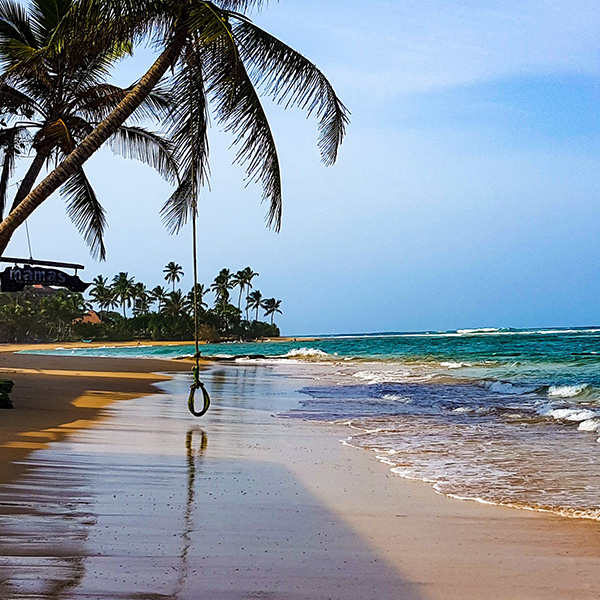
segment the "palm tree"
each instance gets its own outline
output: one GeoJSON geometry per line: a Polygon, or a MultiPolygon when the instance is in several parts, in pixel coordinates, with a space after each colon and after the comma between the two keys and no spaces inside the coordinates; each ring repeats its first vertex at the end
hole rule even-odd
{"type": "Polygon", "coordinates": [[[90,290],[90,296],[93,302],[99,305],[100,310],[107,310],[115,306],[117,302],[116,301],[115,293],[111,286],[108,283],[108,279],[100,275],[93,279],[93,286],[90,290]]]}
{"type": "MultiPolygon", "coordinates": [[[[233,277],[232,282],[234,286],[239,286],[240,290],[238,300],[238,309],[242,308],[241,307],[241,298],[243,293],[246,288],[252,289],[252,279],[260,274],[253,271],[250,267],[247,267],[235,273],[233,277]]],[[[247,317],[247,309],[246,312],[246,320],[248,320],[247,317]]]]}
{"type": "Polygon", "coordinates": [[[171,68],[173,75],[172,87],[175,107],[170,114],[171,138],[181,170],[179,185],[163,209],[164,220],[172,231],[177,231],[195,210],[199,186],[205,183],[208,169],[207,155],[208,94],[214,103],[215,120],[232,134],[237,147],[236,162],[245,164],[249,179],[262,183],[263,199],[269,201],[268,224],[279,230],[281,222],[281,179],[275,143],[255,86],[284,106],[297,105],[316,115],[320,121],[319,147],[324,164],[334,164],[348,121],[348,113],[328,81],[313,63],[251,22],[244,14],[232,12],[266,4],[266,0],[220,0],[218,4],[201,0],[137,0],[131,3],[120,0],[79,0],[66,19],[62,20],[55,34],[53,49],[65,47],[79,30],[89,45],[107,45],[150,34],[163,43],[162,52],[147,72],[128,92],[114,109],[0,224],[0,255],[3,253],[15,229],[58,188],[81,170],[83,165],[119,128],[133,114],[171,68]]]}
{"type": "Polygon", "coordinates": [[[172,261],[167,264],[163,270],[165,280],[169,283],[173,283],[173,292],[175,292],[175,283],[177,283],[181,280],[181,276],[184,274],[181,266],[176,263],[172,261]]]}
{"type": "Polygon", "coordinates": [[[195,291],[193,287],[187,295],[186,300],[189,307],[193,312],[194,302],[194,297],[196,297],[197,308],[199,313],[208,306],[203,299],[204,296],[208,291],[203,284],[196,284],[195,291]]]}
{"type": "MultiPolygon", "coordinates": [[[[0,4],[0,60],[4,67],[0,84],[0,103],[6,128],[0,132],[0,148],[3,154],[2,175],[0,179],[0,217],[4,210],[9,179],[17,157],[32,155],[33,159],[13,198],[11,212],[18,207],[31,190],[44,165],[65,158],[118,104],[127,94],[129,90],[105,83],[111,65],[128,53],[131,44],[120,42],[93,43],[74,34],[58,51],[53,46],[58,31],[78,5],[76,0],[34,0],[26,12],[15,0],[4,0],[0,4]]],[[[61,191],[67,200],[67,213],[84,237],[94,256],[105,259],[103,234],[106,223],[105,213],[81,165],[65,181],[61,191]]],[[[110,143],[114,152],[150,164],[171,181],[176,181],[177,171],[168,142],[160,136],[141,127],[121,124],[111,137],[110,143]]],[[[139,108],[138,115],[158,118],[167,114],[169,97],[154,91],[139,108]]]]}
{"type": "Polygon", "coordinates": [[[187,315],[187,303],[185,298],[180,290],[177,290],[169,294],[162,310],[162,313],[168,316],[180,318],[187,315]]]}
{"type": "Polygon", "coordinates": [[[265,316],[271,316],[271,325],[273,325],[274,318],[274,314],[277,313],[283,314],[281,310],[280,311],[281,300],[277,300],[274,298],[270,298],[263,301],[262,306],[265,311],[265,316]]]}
{"type": "Polygon", "coordinates": [[[211,284],[210,288],[215,294],[217,303],[221,302],[226,303],[229,301],[230,294],[230,290],[233,287],[232,276],[229,269],[223,268],[215,278],[214,282],[211,284]]]}
{"type": "Polygon", "coordinates": [[[158,302],[158,312],[161,312],[163,305],[167,298],[167,294],[165,289],[161,286],[157,286],[151,290],[151,296],[153,300],[158,302]]]}
{"type": "Polygon", "coordinates": [[[133,285],[132,288],[133,310],[135,315],[140,315],[147,314],[149,310],[151,298],[150,293],[142,282],[140,282],[133,285]]]}
{"type": "Polygon", "coordinates": [[[121,272],[113,278],[112,288],[115,294],[116,298],[118,298],[122,307],[123,313],[123,317],[126,318],[126,307],[130,305],[133,295],[134,277],[129,278],[127,272],[121,272]]]}
{"type": "Polygon", "coordinates": [[[256,311],[255,317],[255,321],[258,321],[258,312],[262,305],[263,300],[262,298],[262,294],[258,289],[253,292],[247,297],[246,312],[248,309],[256,311]]]}

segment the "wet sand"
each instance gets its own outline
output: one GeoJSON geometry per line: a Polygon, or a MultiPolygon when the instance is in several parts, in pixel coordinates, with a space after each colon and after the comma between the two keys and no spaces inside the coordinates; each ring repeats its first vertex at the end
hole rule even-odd
{"type": "MultiPolygon", "coordinates": [[[[194,419],[185,409],[188,381],[182,373],[158,384],[163,393],[116,402],[109,401],[151,390],[150,379],[132,378],[126,373],[187,370],[190,366],[151,360],[75,359],[64,357],[0,356],[0,368],[29,369],[10,377],[22,382],[13,396],[18,409],[0,413],[1,420],[28,407],[32,419],[46,389],[59,390],[56,412],[48,408],[58,438],[44,440],[45,446],[20,450],[18,470],[0,486],[0,597],[51,599],[283,599],[530,600],[597,599],[600,588],[600,524],[438,497],[427,485],[395,477],[368,452],[343,446],[338,440],[348,434],[343,428],[272,417],[298,401],[296,390],[306,383],[291,367],[214,365],[203,375],[213,395],[213,407],[204,419],[194,419]],[[34,370],[86,372],[82,375],[30,374],[34,370]],[[85,420],[85,427],[60,428],[60,424],[85,420]],[[103,369],[122,376],[97,377],[103,369]]],[[[14,431],[7,438],[2,427],[0,462],[4,476],[11,441],[27,439],[14,431]]]]}

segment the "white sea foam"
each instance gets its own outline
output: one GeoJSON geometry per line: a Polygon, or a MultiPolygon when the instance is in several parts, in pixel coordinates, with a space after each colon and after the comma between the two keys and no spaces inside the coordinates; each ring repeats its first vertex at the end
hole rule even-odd
{"type": "Polygon", "coordinates": [[[319,349],[303,347],[304,348],[294,349],[285,354],[284,357],[293,357],[316,358],[320,358],[332,356],[329,354],[319,349]]]}
{"type": "Polygon", "coordinates": [[[582,431],[588,431],[592,432],[596,431],[600,431],[600,420],[592,418],[593,419],[588,419],[583,421],[579,423],[578,429],[582,431]]]}
{"type": "Polygon", "coordinates": [[[446,362],[442,362],[441,361],[440,366],[450,369],[456,369],[461,368],[465,366],[470,366],[470,364],[468,363],[456,362],[452,361],[448,361],[446,362]]]}
{"type": "Polygon", "coordinates": [[[470,413],[474,412],[475,409],[470,407],[460,407],[453,409],[452,412],[457,413],[470,413]]]}
{"type": "Polygon", "coordinates": [[[548,391],[548,396],[551,397],[569,398],[574,397],[580,394],[589,387],[587,384],[580,384],[576,385],[572,385],[556,386],[551,386],[548,391]]]}
{"type": "Polygon", "coordinates": [[[554,408],[549,405],[538,410],[538,414],[542,416],[548,416],[558,420],[572,421],[576,422],[581,421],[586,421],[598,416],[598,413],[587,409],[569,408],[554,408]]]}
{"type": "Polygon", "coordinates": [[[402,402],[405,403],[411,403],[412,399],[409,397],[391,393],[387,393],[382,396],[383,399],[402,402]]]}
{"type": "Polygon", "coordinates": [[[476,328],[474,329],[459,329],[456,333],[465,335],[472,334],[485,334],[498,332],[501,330],[497,328],[476,328]]]}

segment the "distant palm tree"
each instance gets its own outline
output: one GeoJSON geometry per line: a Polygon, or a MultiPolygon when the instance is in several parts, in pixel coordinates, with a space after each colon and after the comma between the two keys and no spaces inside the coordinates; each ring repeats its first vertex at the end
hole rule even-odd
{"type": "Polygon", "coordinates": [[[157,286],[151,290],[151,296],[152,300],[158,302],[158,312],[161,312],[162,307],[168,296],[166,290],[161,286],[157,286]]]}
{"type": "Polygon", "coordinates": [[[139,281],[139,283],[134,284],[132,291],[133,305],[134,314],[137,315],[147,314],[149,311],[151,299],[151,295],[143,283],[139,281]]]}
{"type": "Polygon", "coordinates": [[[161,312],[167,316],[176,317],[184,317],[187,313],[187,302],[180,289],[169,294],[161,312]]]}
{"type": "Polygon", "coordinates": [[[114,292],[108,282],[108,279],[99,274],[97,277],[93,279],[93,286],[90,290],[90,296],[93,302],[94,302],[99,306],[100,310],[106,310],[116,305],[116,301],[114,292]]]}
{"type": "Polygon", "coordinates": [[[271,316],[271,325],[273,325],[274,318],[274,314],[277,313],[283,314],[281,310],[280,311],[281,300],[277,300],[274,298],[270,298],[263,301],[262,306],[265,311],[265,316],[271,316]]]}
{"type": "Polygon", "coordinates": [[[219,272],[210,288],[216,295],[216,303],[228,303],[230,295],[229,290],[233,287],[232,280],[232,276],[229,270],[224,268],[219,272]]]}
{"type": "Polygon", "coordinates": [[[258,312],[262,305],[263,300],[262,298],[262,294],[259,290],[255,290],[255,291],[249,294],[247,298],[246,311],[249,309],[256,311],[255,316],[255,321],[258,321],[258,312]]]}
{"type": "MultiPolygon", "coordinates": [[[[240,288],[238,300],[238,309],[241,309],[241,298],[246,288],[252,289],[252,279],[260,274],[253,271],[250,267],[243,268],[245,269],[239,271],[233,276],[232,283],[240,288]]],[[[246,309],[246,320],[248,320],[247,311],[247,306],[246,309]]]]}
{"type": "MultiPolygon", "coordinates": [[[[196,284],[196,299],[198,311],[201,314],[202,310],[208,306],[205,301],[204,303],[203,297],[208,291],[203,284],[196,284]]],[[[194,303],[194,288],[192,288],[186,297],[187,303],[191,311],[193,311],[194,303]]]]}
{"type": "Polygon", "coordinates": [[[165,273],[165,279],[168,283],[172,283],[173,287],[172,292],[175,292],[175,283],[177,283],[181,280],[181,276],[184,274],[181,266],[176,263],[172,261],[167,264],[163,270],[163,273],[165,273]]]}
{"type": "Polygon", "coordinates": [[[124,319],[126,316],[126,307],[130,305],[133,295],[134,277],[129,278],[127,272],[121,272],[113,278],[112,288],[122,307],[124,319]]]}

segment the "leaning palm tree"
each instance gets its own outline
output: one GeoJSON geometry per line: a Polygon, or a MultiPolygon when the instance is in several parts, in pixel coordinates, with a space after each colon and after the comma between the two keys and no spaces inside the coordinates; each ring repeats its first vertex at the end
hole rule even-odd
{"type": "Polygon", "coordinates": [[[282,311],[280,310],[281,300],[277,300],[274,298],[268,298],[263,301],[262,306],[265,311],[265,316],[271,316],[271,325],[273,325],[275,312],[282,314],[282,311]]]}
{"type": "Polygon", "coordinates": [[[251,310],[255,310],[255,321],[258,321],[258,314],[259,310],[262,306],[263,299],[262,294],[258,289],[253,292],[247,297],[246,312],[249,308],[251,310]]]}
{"type": "MultiPolygon", "coordinates": [[[[6,128],[0,131],[0,149],[2,153],[2,174],[0,178],[0,217],[4,212],[9,181],[16,159],[29,156],[33,158],[25,175],[17,186],[10,213],[14,210],[30,192],[44,165],[64,159],[118,104],[129,91],[106,82],[111,65],[129,52],[130,45],[125,39],[93,43],[75,35],[59,51],[53,48],[57,32],[78,5],[78,0],[32,0],[28,12],[13,0],[3,0],[0,4],[0,61],[3,68],[0,80],[0,108],[6,128]]],[[[105,258],[103,234],[106,223],[105,213],[83,169],[79,166],[62,186],[61,192],[67,201],[67,212],[91,249],[101,260],[105,258]]],[[[114,152],[143,161],[153,166],[170,181],[175,181],[177,172],[168,141],[140,126],[121,124],[109,140],[114,152]]],[[[168,97],[161,93],[152,92],[132,116],[163,118],[169,109],[168,97]]]]}
{"type": "Polygon", "coordinates": [[[4,251],[14,231],[51,194],[80,170],[82,166],[118,129],[144,101],[169,70],[173,71],[172,87],[176,106],[171,115],[171,137],[181,169],[179,185],[164,208],[165,223],[173,231],[177,231],[195,211],[199,186],[205,183],[208,170],[207,126],[209,100],[212,104],[215,121],[232,134],[237,151],[234,161],[245,164],[249,179],[262,183],[263,199],[269,202],[268,223],[279,229],[281,222],[281,177],[275,143],[256,88],[286,106],[297,105],[320,119],[319,149],[326,165],[335,162],[348,120],[348,113],[328,81],[313,63],[257,26],[245,15],[238,12],[265,4],[267,0],[218,0],[214,2],[198,0],[79,0],[70,15],[71,22],[63,21],[55,36],[54,47],[58,52],[75,32],[81,30],[92,44],[113,43],[132,38],[139,40],[150,33],[162,51],[152,66],[116,107],[0,224],[0,254],[4,251]]]}
{"type": "Polygon", "coordinates": [[[184,274],[181,266],[173,261],[172,261],[167,264],[163,270],[167,283],[172,283],[173,287],[172,292],[175,292],[175,283],[177,283],[181,280],[181,276],[184,274]]]}
{"type": "Polygon", "coordinates": [[[134,289],[134,277],[129,277],[127,272],[121,272],[113,278],[112,288],[115,294],[116,298],[118,298],[122,307],[123,313],[123,317],[126,318],[126,307],[130,305],[133,297],[134,289]]]}

